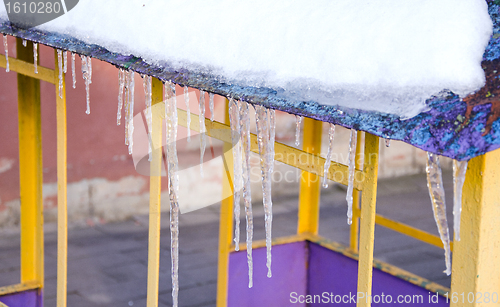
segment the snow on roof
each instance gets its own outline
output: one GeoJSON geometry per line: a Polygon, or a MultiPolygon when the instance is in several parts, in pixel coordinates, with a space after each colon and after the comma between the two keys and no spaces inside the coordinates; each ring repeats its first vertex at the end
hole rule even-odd
{"type": "MultiPolygon", "coordinates": [[[[138,1],[108,0],[81,0],[76,7],[63,16],[38,27],[39,30],[69,35],[89,44],[96,44],[116,53],[139,57],[149,63],[205,73],[232,84],[280,89],[283,97],[326,104],[393,114],[408,118],[418,114],[427,108],[425,100],[443,90],[449,90],[463,96],[484,86],[484,73],[480,65],[482,57],[492,31],[492,25],[485,0],[352,0],[278,1],[260,0],[176,1],[160,0],[138,1]]],[[[6,18],[6,8],[0,5],[0,18],[6,18]]]]}

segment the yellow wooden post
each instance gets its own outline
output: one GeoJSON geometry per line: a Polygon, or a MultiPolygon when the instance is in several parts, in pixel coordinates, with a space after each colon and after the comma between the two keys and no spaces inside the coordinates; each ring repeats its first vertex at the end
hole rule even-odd
{"type": "Polygon", "coordinates": [[[470,160],[463,189],[461,224],[461,240],[454,243],[450,300],[452,307],[489,306],[500,306],[500,256],[500,224],[498,220],[500,213],[500,166],[498,162],[500,158],[500,150],[496,150],[470,160]],[[492,298],[495,292],[497,297],[492,298]]]}
{"type": "MultiPolygon", "coordinates": [[[[359,213],[360,191],[357,189],[353,189],[353,214],[352,223],[350,227],[350,247],[354,252],[358,252],[359,223],[359,213]]],[[[361,151],[363,147],[363,142],[362,138],[363,136],[363,132],[359,131],[357,133],[356,155],[355,160],[355,166],[357,170],[361,169],[362,160],[361,159],[361,151]]]]}
{"type": "Polygon", "coordinates": [[[357,307],[367,307],[371,306],[372,277],[373,269],[374,232],[375,228],[376,203],[378,168],[379,138],[371,134],[365,133],[365,159],[364,165],[363,192],[361,205],[360,224],[360,239],[359,252],[358,275],[358,287],[357,285],[358,298],[357,307]]]}
{"type": "MultiPolygon", "coordinates": [[[[217,278],[217,300],[216,302],[218,307],[223,307],[227,306],[227,300],[229,253],[232,240],[233,226],[233,196],[225,198],[221,202],[220,212],[219,233],[218,273],[217,278]]],[[[223,173],[223,195],[233,195],[233,193],[227,193],[233,190],[232,179],[234,178],[233,173],[233,154],[231,149],[232,145],[231,143],[224,142],[223,149],[224,154],[223,155],[224,168],[223,173]]],[[[225,123],[229,125],[229,110],[228,101],[226,98],[225,123]]]]}
{"type": "MultiPolygon", "coordinates": [[[[20,173],[21,227],[21,282],[37,281],[39,285],[43,287],[44,268],[43,263],[43,207],[42,186],[43,182],[42,175],[42,148],[40,90],[40,81],[24,75],[17,74],[18,90],[19,152],[20,173]]],[[[22,47],[22,40],[17,38],[17,55],[20,60],[34,63],[31,41],[26,47],[22,47]]]]}
{"type": "MultiPolygon", "coordinates": [[[[161,171],[163,166],[162,161],[163,154],[162,147],[162,117],[164,117],[164,112],[161,112],[162,108],[152,108],[152,128],[151,139],[153,147],[152,156],[152,160],[150,163],[150,189],[149,212],[149,234],[148,257],[147,301],[147,307],[153,307],[158,306],[159,275],[160,255],[161,208],[161,171]]],[[[163,83],[158,79],[152,77],[152,106],[162,102],[163,96],[163,83]]]]}
{"type": "MultiPolygon", "coordinates": [[[[301,171],[301,178],[299,196],[298,223],[297,234],[305,233],[318,234],[319,211],[320,191],[321,184],[319,176],[315,174],[305,171],[301,171]]],[[[304,122],[303,137],[303,150],[307,152],[319,155],[321,151],[322,122],[309,118],[305,118],[304,122]]],[[[308,166],[316,164],[315,161],[307,161],[308,166]]]]}
{"type": "Polygon", "coordinates": [[[57,234],[58,238],[57,243],[58,248],[57,255],[57,307],[65,307],[67,303],[67,230],[68,226],[67,209],[67,128],[66,107],[65,74],[62,72],[62,77],[63,86],[61,96],[59,92],[59,76],[58,57],[57,50],[54,50],[55,58],[54,80],[56,96],[56,111],[57,133],[57,170],[58,192],[58,227],[57,234]]]}

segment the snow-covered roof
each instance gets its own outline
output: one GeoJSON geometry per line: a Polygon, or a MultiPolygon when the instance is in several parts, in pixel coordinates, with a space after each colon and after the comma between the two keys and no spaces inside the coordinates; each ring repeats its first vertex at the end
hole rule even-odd
{"type": "MultiPolygon", "coordinates": [[[[362,0],[274,1],[153,1],[83,0],[63,16],[35,28],[24,30],[7,22],[6,8],[0,6],[0,31],[59,48],[98,58],[116,65],[177,83],[288,112],[363,130],[385,137],[402,140],[424,149],[460,159],[466,159],[500,146],[495,130],[491,130],[491,137],[480,145],[473,126],[457,129],[461,123],[455,124],[452,135],[438,123],[440,114],[446,114],[446,123],[453,117],[464,116],[466,105],[459,98],[484,87],[485,78],[481,63],[486,46],[487,53],[496,50],[495,37],[491,38],[492,26],[487,3],[482,0],[410,0],[403,2],[395,0],[373,1],[362,0]]],[[[489,1],[490,16],[498,10],[498,6],[489,1]]]]}

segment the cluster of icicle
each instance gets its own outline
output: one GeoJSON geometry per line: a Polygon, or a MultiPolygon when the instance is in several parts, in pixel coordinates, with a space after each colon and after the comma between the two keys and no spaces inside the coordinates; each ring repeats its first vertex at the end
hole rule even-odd
{"type": "Polygon", "coordinates": [[[133,137],[134,127],[133,123],[134,111],[134,99],[135,81],[134,77],[135,75],[133,71],[120,69],[119,72],[119,87],[118,102],[117,121],[117,125],[121,125],[122,107],[125,111],[125,145],[128,145],[128,151],[131,156],[133,149],[133,137]]]}
{"type": "MultiPolygon", "coordinates": [[[[451,275],[451,260],[450,237],[446,212],[445,193],[442,178],[442,172],[439,160],[439,156],[433,153],[427,152],[427,165],[426,169],[427,175],[427,182],[430,196],[432,203],[432,207],[434,216],[440,236],[444,246],[446,270],[444,271],[447,275],[451,275]]],[[[460,223],[462,200],[462,190],[465,179],[465,175],[467,167],[467,161],[455,161],[454,159],[453,164],[454,199],[453,213],[454,215],[454,230],[455,240],[460,241],[460,223]]]]}

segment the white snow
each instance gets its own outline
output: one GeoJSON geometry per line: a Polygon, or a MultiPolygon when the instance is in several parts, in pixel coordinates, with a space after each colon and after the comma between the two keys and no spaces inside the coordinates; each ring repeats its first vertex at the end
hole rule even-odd
{"type": "MultiPolygon", "coordinates": [[[[152,64],[168,61],[176,67],[208,71],[239,84],[286,88],[288,95],[303,99],[314,99],[323,104],[335,104],[392,113],[410,117],[425,109],[424,100],[444,89],[449,89],[462,96],[483,86],[484,74],[480,64],[485,47],[492,32],[492,25],[485,0],[388,0],[380,1],[358,0],[273,1],[259,0],[203,0],[183,1],[161,0],[140,1],[108,0],[81,0],[76,7],[66,14],[48,23],[41,25],[40,29],[68,34],[89,43],[96,43],[112,51],[139,56],[152,64]]],[[[0,17],[6,19],[6,9],[0,5],[0,17]]]]}

